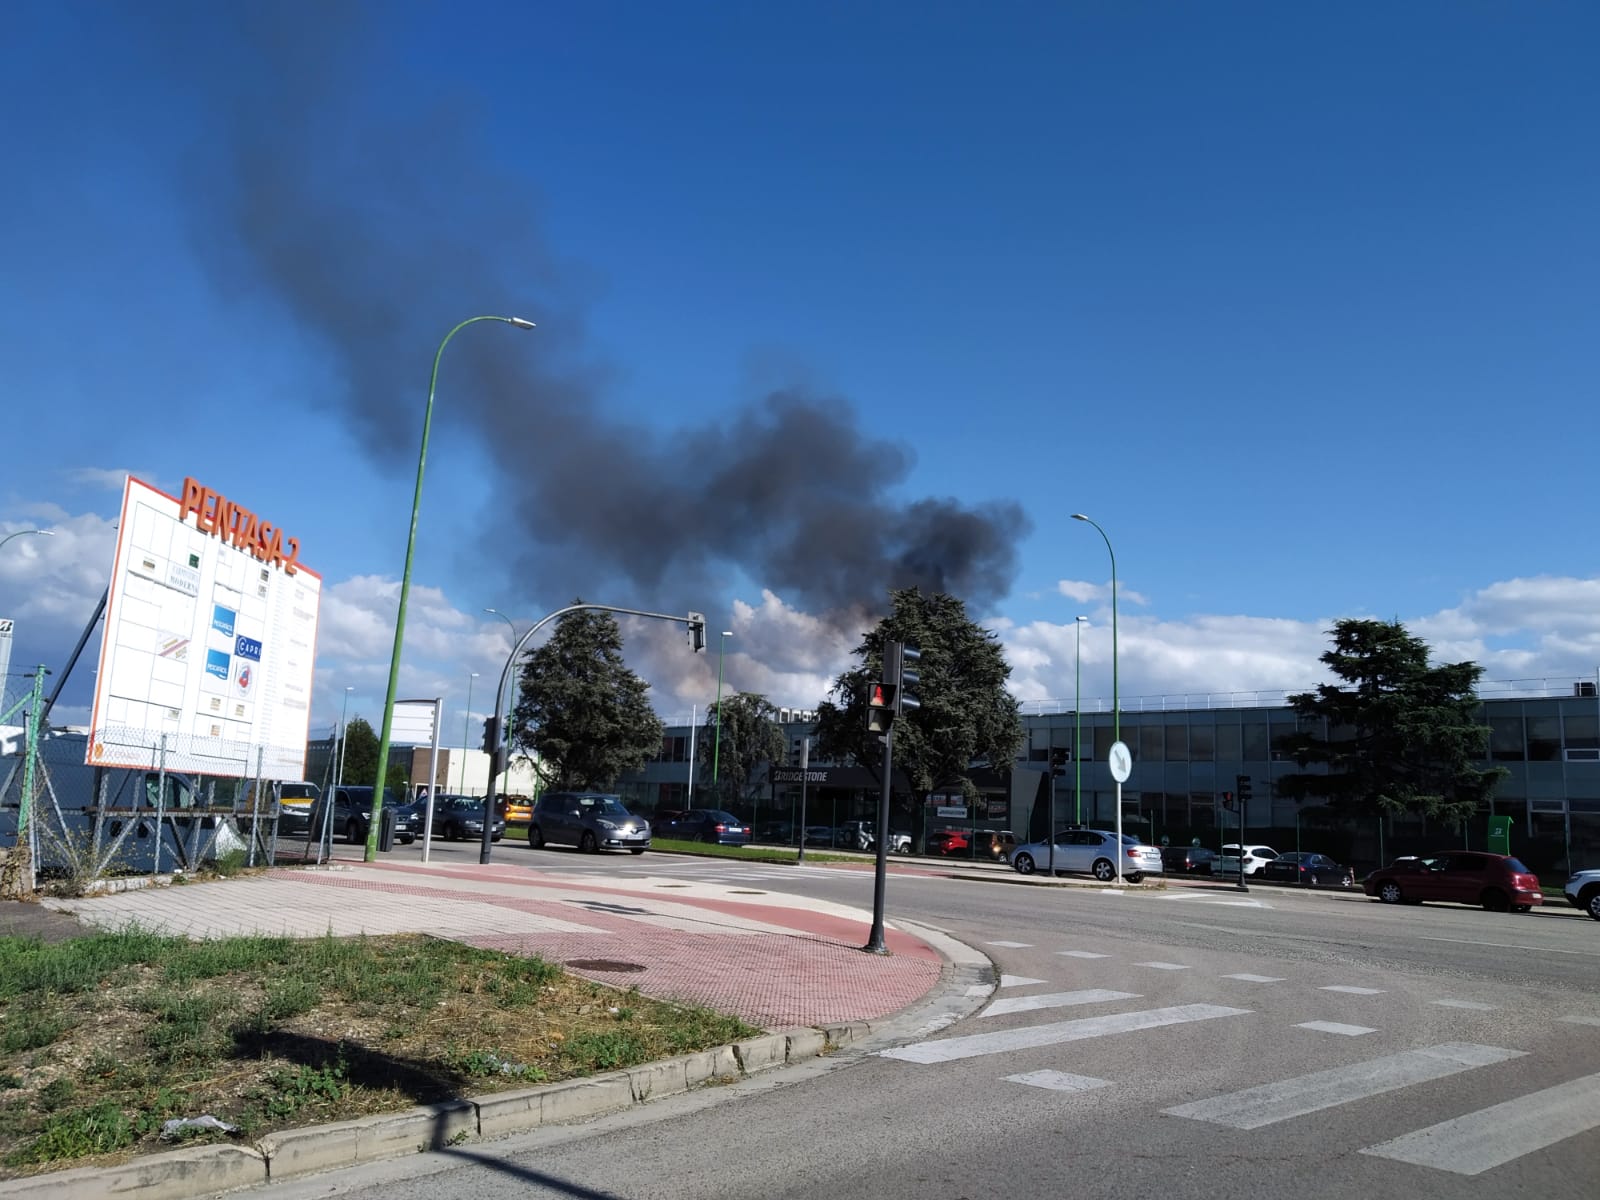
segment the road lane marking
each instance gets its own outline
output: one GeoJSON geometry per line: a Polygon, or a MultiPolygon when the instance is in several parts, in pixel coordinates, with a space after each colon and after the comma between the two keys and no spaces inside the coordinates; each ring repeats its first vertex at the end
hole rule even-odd
{"type": "Polygon", "coordinates": [[[1087,989],[1061,993],[1045,994],[998,1000],[982,1013],[981,1017],[992,1017],[1011,1013],[1141,998],[1138,994],[1102,989],[1087,989]]]}
{"type": "Polygon", "coordinates": [[[1044,980],[1035,978],[1002,974],[998,986],[1000,988],[1027,986],[1045,982],[1044,980]]]}
{"type": "Polygon", "coordinates": [[[1248,1015],[1252,1010],[1204,1004],[1192,1004],[1086,1018],[1029,1027],[915,1043],[879,1052],[879,1056],[917,1063],[938,1063],[1021,1049],[1027,1049],[1231,1016],[1248,1015]]]}
{"type": "Polygon", "coordinates": [[[1419,940],[1530,951],[1536,953],[1551,953],[1566,954],[1590,957],[1600,957],[1600,952],[1580,950],[1562,949],[1552,947],[1488,942],[1475,939],[1462,939],[1417,935],[1419,940]]]}
{"type": "Polygon", "coordinates": [[[1058,955],[1068,957],[1083,959],[1101,959],[1109,957],[1109,955],[1084,951],[1069,950],[1057,952],[1058,955]]]}
{"type": "Polygon", "coordinates": [[[1454,999],[1440,999],[1429,1002],[1436,1006],[1476,1011],[1493,1011],[1496,1006],[1479,1002],[1454,999]]]}
{"type": "Polygon", "coordinates": [[[1186,965],[1160,961],[1151,961],[1135,964],[1137,965],[1160,970],[1184,970],[1191,969],[1186,965]]]}
{"type": "Polygon", "coordinates": [[[1569,1015],[1559,1018],[1563,1022],[1586,1025],[1600,1026],[1600,1017],[1581,1015],[1569,1015]]]}
{"type": "Polygon", "coordinates": [[[1472,1177],[1600,1126],[1600,1109],[1593,1102],[1600,1089],[1600,1074],[1594,1074],[1422,1129],[1360,1151],[1364,1155],[1380,1157],[1472,1177]]]}
{"type": "Polygon", "coordinates": [[[1376,1032],[1373,1028],[1356,1025],[1333,1022],[1313,1021],[1298,1024],[1294,1027],[1320,1032],[1350,1036],[1358,1036],[1376,1032]]]}
{"type": "Polygon", "coordinates": [[[1384,989],[1377,989],[1346,985],[1329,985],[1317,989],[1346,994],[1361,995],[1374,995],[1383,994],[1384,989]]]}
{"type": "Polygon", "coordinates": [[[1004,1077],[1005,1081],[1014,1082],[1051,1090],[1070,1092],[1081,1092],[1109,1086],[1111,1081],[1051,1070],[1040,1070],[1004,1077]]]}
{"type": "Polygon", "coordinates": [[[983,944],[1003,948],[1031,948],[1031,944],[1012,941],[988,941],[983,944]]]}
{"type": "Polygon", "coordinates": [[[1224,978],[1254,983],[1268,983],[1285,981],[1282,977],[1270,977],[1244,973],[1223,975],[1224,978]]]}
{"type": "Polygon", "coordinates": [[[1247,1130],[1254,1129],[1420,1083],[1523,1056],[1520,1051],[1463,1043],[1449,1043],[1418,1050],[1414,1050],[1267,1084],[1162,1110],[1165,1114],[1247,1130]]]}

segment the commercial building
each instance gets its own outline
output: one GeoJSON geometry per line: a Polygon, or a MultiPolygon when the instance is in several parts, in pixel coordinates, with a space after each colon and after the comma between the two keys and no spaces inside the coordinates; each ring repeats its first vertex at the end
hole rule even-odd
{"type": "MultiPolygon", "coordinates": [[[[1488,729],[1483,765],[1506,769],[1490,803],[1470,821],[1446,828],[1419,818],[1351,819],[1278,795],[1277,781],[1302,769],[1278,748],[1284,735],[1300,730],[1326,737],[1327,730],[1305,725],[1280,692],[1129,699],[1120,714],[1121,737],[1134,754],[1134,771],[1122,791],[1124,828],[1147,841],[1214,845],[1243,838],[1279,849],[1316,849],[1364,870],[1402,854],[1462,846],[1485,847],[1490,816],[1512,817],[1512,851],[1551,881],[1568,869],[1600,865],[1600,701],[1593,682],[1569,679],[1485,685],[1480,691],[1480,719],[1488,729]],[[1245,803],[1224,804],[1223,793],[1250,792],[1245,803]]],[[[951,795],[913,796],[904,779],[895,780],[891,827],[910,832],[919,851],[930,833],[945,826],[1014,830],[1019,839],[1045,836],[1054,827],[1078,823],[1106,828],[1114,821],[1116,786],[1105,763],[1116,725],[1108,702],[1075,714],[1069,703],[1025,705],[1023,749],[1014,763],[974,771],[979,798],[951,795]]],[[[792,749],[788,762],[770,765],[741,795],[714,793],[702,765],[694,778],[695,805],[727,808],[773,840],[793,841],[800,827],[835,828],[847,820],[874,820],[882,785],[876,769],[810,758],[803,822],[798,754],[792,749]]],[[[642,814],[689,806],[689,751],[695,731],[681,724],[668,729],[658,758],[618,784],[627,804],[642,814]]],[[[815,730],[814,714],[779,713],[791,749],[815,730]]]]}

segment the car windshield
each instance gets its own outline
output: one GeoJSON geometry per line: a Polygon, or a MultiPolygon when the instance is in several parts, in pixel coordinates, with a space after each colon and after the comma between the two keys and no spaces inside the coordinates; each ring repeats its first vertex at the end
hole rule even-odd
{"type": "Polygon", "coordinates": [[[1519,860],[1513,857],[1505,859],[1506,868],[1515,873],[1528,874],[1532,874],[1528,867],[1519,860]]]}
{"type": "Polygon", "coordinates": [[[580,798],[579,803],[584,815],[611,816],[626,816],[630,815],[624,806],[615,797],[604,796],[600,797],[586,797],[580,798]]]}
{"type": "Polygon", "coordinates": [[[316,798],[317,790],[313,785],[302,783],[285,783],[280,785],[280,798],[285,801],[292,800],[307,800],[316,798]]]}
{"type": "Polygon", "coordinates": [[[1138,836],[1129,834],[1124,834],[1122,838],[1124,845],[1137,845],[1141,844],[1138,836]]]}

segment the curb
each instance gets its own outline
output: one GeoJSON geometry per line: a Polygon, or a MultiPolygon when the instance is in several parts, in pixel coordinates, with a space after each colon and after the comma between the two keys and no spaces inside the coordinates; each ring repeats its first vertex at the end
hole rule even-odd
{"type": "Polygon", "coordinates": [[[873,1023],[857,1022],[819,1027],[793,1027],[707,1050],[593,1077],[424,1106],[325,1125],[275,1131],[251,1145],[222,1144],[169,1151],[110,1167],[68,1169],[0,1183],[0,1196],[42,1200],[79,1200],[86,1196],[136,1196],[141,1200],[186,1200],[427,1151],[497,1138],[613,1113],[653,1099],[678,1094],[829,1054],[869,1036],[873,1023]]]}

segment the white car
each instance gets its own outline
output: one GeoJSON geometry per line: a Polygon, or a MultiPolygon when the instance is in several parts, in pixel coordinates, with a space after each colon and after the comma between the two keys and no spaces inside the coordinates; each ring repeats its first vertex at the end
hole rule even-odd
{"type": "Polygon", "coordinates": [[[1565,897],[1570,904],[1583,910],[1595,920],[1600,921],[1600,869],[1576,871],[1567,882],[1564,889],[1565,897]]]}
{"type": "MultiPolygon", "coordinates": [[[[1116,836],[1112,831],[1075,828],[1056,833],[1053,865],[1056,872],[1087,872],[1104,883],[1116,878],[1115,854],[1116,836]]],[[[1163,864],[1159,848],[1142,844],[1136,836],[1124,834],[1123,876],[1128,882],[1138,883],[1148,874],[1163,873],[1163,864]]],[[[1050,870],[1051,850],[1048,841],[1017,846],[1011,853],[1010,862],[1017,872],[1026,875],[1038,870],[1050,870]]]]}
{"type": "MultiPolygon", "coordinates": [[[[1259,874],[1267,862],[1278,857],[1278,852],[1269,846],[1256,844],[1244,844],[1244,875],[1249,876],[1259,874]]],[[[1223,844],[1219,859],[1216,865],[1216,873],[1238,875],[1240,867],[1240,845],[1236,843],[1223,844]]]]}

